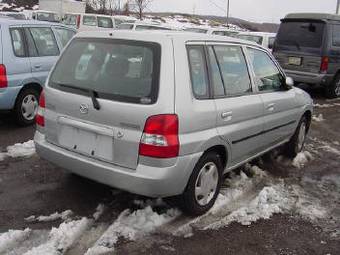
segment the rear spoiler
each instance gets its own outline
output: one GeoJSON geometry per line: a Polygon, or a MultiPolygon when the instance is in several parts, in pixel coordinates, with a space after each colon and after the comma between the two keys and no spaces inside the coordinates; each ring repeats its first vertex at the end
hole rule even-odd
{"type": "Polygon", "coordinates": [[[284,22],[305,22],[322,23],[327,23],[328,20],[326,19],[318,19],[302,18],[285,18],[281,19],[282,24],[284,22]]]}

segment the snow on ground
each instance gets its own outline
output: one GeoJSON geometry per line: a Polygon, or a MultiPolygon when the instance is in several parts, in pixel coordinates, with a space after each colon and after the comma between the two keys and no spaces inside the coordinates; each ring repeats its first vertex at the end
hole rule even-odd
{"type": "Polygon", "coordinates": [[[92,221],[86,218],[82,218],[82,219],[74,221],[66,222],[62,223],[58,228],[54,228],[50,231],[48,240],[44,243],[39,246],[33,248],[23,255],[57,255],[64,254],[71,246],[76,240],[78,240],[85,230],[91,225],[92,221]]]}
{"type": "Polygon", "coordinates": [[[99,204],[96,209],[96,211],[93,215],[94,220],[98,220],[100,217],[104,212],[106,208],[104,204],[99,204]]]}
{"type": "Polygon", "coordinates": [[[33,139],[28,141],[23,143],[18,143],[7,147],[7,152],[3,153],[0,153],[0,161],[4,160],[7,157],[17,158],[18,157],[29,157],[35,154],[35,147],[33,139]]]}
{"type": "Polygon", "coordinates": [[[314,107],[319,108],[330,108],[335,106],[335,104],[314,104],[314,107]]]}
{"type": "Polygon", "coordinates": [[[2,254],[7,250],[13,247],[17,246],[30,235],[31,230],[27,228],[24,230],[9,230],[8,232],[0,234],[0,254],[2,254]]]}
{"type": "Polygon", "coordinates": [[[317,122],[321,122],[325,120],[323,116],[324,115],[320,113],[317,117],[315,114],[312,118],[312,120],[317,122]]]}
{"type": "Polygon", "coordinates": [[[48,216],[39,216],[37,217],[33,215],[26,218],[25,217],[25,221],[30,222],[46,222],[58,220],[60,219],[64,221],[68,219],[69,219],[70,216],[74,214],[73,213],[71,210],[67,210],[61,213],[56,212],[48,216]]]}
{"type": "Polygon", "coordinates": [[[293,159],[292,164],[295,167],[300,169],[304,167],[308,162],[314,159],[314,158],[311,153],[307,151],[302,151],[304,152],[301,152],[293,159]]]}
{"type": "Polygon", "coordinates": [[[180,215],[179,211],[175,209],[168,209],[163,213],[159,213],[154,211],[152,207],[148,205],[144,208],[132,212],[128,209],[123,211],[119,216],[115,222],[111,225],[90,249],[86,253],[87,255],[102,254],[109,252],[113,252],[115,245],[120,237],[123,237],[130,240],[134,240],[142,236],[147,233],[151,232],[160,226],[171,221],[175,218],[180,215]]]}

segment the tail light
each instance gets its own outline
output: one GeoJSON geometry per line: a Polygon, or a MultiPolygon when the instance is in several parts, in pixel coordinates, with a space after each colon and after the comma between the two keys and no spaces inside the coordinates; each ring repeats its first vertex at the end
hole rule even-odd
{"type": "Polygon", "coordinates": [[[40,95],[39,101],[39,105],[38,110],[36,117],[36,124],[41,127],[44,127],[45,125],[45,120],[44,116],[45,108],[45,100],[44,91],[42,91],[40,95]]]}
{"type": "Polygon", "coordinates": [[[323,57],[322,57],[321,61],[320,72],[323,73],[327,73],[328,69],[329,62],[329,58],[325,56],[323,57]]]}
{"type": "Polygon", "coordinates": [[[178,135],[179,123],[177,115],[171,114],[165,114],[163,115],[157,115],[149,117],[146,122],[140,144],[139,149],[139,155],[150,157],[159,158],[171,158],[179,156],[179,140],[178,135]]]}
{"type": "Polygon", "coordinates": [[[0,88],[6,88],[8,85],[7,74],[5,65],[1,64],[0,65],[0,88]]]}
{"type": "Polygon", "coordinates": [[[76,24],[78,29],[80,28],[80,22],[81,16],[79,15],[77,16],[77,20],[76,24]]]}

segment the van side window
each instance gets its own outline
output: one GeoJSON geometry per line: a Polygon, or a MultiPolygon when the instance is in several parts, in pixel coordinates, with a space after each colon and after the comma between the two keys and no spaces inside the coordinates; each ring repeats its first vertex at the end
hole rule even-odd
{"type": "Polygon", "coordinates": [[[222,79],[224,83],[225,89],[225,93],[227,96],[238,95],[248,93],[252,91],[251,86],[251,82],[245,58],[241,47],[237,46],[213,46],[216,53],[217,61],[220,67],[220,70],[222,74],[222,79]]]}
{"type": "Polygon", "coordinates": [[[83,25],[90,26],[97,26],[97,20],[95,16],[88,16],[84,15],[83,18],[83,25]]]}
{"type": "Polygon", "coordinates": [[[25,52],[24,41],[23,33],[21,28],[14,28],[10,29],[11,36],[13,48],[15,56],[20,57],[24,57],[26,56],[25,52]]]}
{"type": "Polygon", "coordinates": [[[51,29],[52,28],[44,27],[34,27],[36,28],[31,28],[29,29],[30,31],[36,46],[38,53],[39,56],[58,56],[59,54],[59,50],[53,33],[51,29]]]}
{"type": "Polygon", "coordinates": [[[192,84],[193,92],[196,98],[200,99],[209,98],[209,90],[208,83],[207,68],[204,47],[202,46],[189,46],[188,48],[188,52],[190,68],[191,80],[192,84]]]}
{"type": "Polygon", "coordinates": [[[28,28],[23,29],[25,30],[25,34],[27,42],[28,51],[29,57],[37,57],[38,55],[37,49],[35,43],[31,34],[28,28]]]}
{"type": "Polygon", "coordinates": [[[249,56],[254,70],[255,76],[256,85],[257,85],[260,91],[275,91],[279,90],[282,86],[284,79],[283,75],[282,75],[277,67],[269,56],[264,51],[258,50],[252,48],[248,48],[249,56]]]}
{"type": "Polygon", "coordinates": [[[212,46],[209,46],[208,49],[209,58],[209,62],[211,77],[211,81],[212,83],[214,96],[220,97],[225,95],[225,90],[221,75],[220,68],[220,67],[217,62],[215,52],[212,46]]]}
{"type": "Polygon", "coordinates": [[[98,16],[97,18],[98,22],[98,27],[109,28],[113,28],[113,22],[111,18],[107,17],[102,17],[98,16]]]}
{"type": "Polygon", "coordinates": [[[340,47],[340,25],[333,25],[333,46],[337,46],[340,47]]]}
{"type": "Polygon", "coordinates": [[[64,48],[66,45],[72,38],[75,34],[75,32],[71,30],[62,28],[60,27],[55,27],[56,35],[59,40],[64,48]]]}

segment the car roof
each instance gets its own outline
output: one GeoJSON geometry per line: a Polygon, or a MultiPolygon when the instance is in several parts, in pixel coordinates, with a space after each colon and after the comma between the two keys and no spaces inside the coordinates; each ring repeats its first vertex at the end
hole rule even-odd
{"type": "Polygon", "coordinates": [[[320,20],[333,20],[340,21],[340,15],[331,14],[325,13],[293,13],[286,15],[286,17],[282,20],[297,19],[303,19],[320,20]]]}
{"type": "Polygon", "coordinates": [[[263,32],[240,32],[239,35],[247,35],[262,36],[276,36],[276,34],[275,33],[263,32]]]}
{"type": "Polygon", "coordinates": [[[69,27],[64,25],[60,23],[56,23],[43,21],[31,20],[24,20],[12,19],[0,16],[0,24],[3,25],[47,25],[52,26],[50,25],[57,26],[61,26],[66,28],[70,28],[69,27]]]}
{"type": "Polygon", "coordinates": [[[160,30],[150,30],[147,34],[145,31],[123,30],[112,30],[108,31],[87,31],[81,32],[75,35],[76,38],[106,38],[110,39],[112,38],[139,41],[153,42],[165,40],[176,40],[184,42],[182,43],[191,42],[199,42],[199,41],[223,43],[223,42],[240,44],[254,46],[265,49],[257,44],[249,41],[231,37],[214,35],[208,34],[202,34],[182,31],[160,30]]]}

